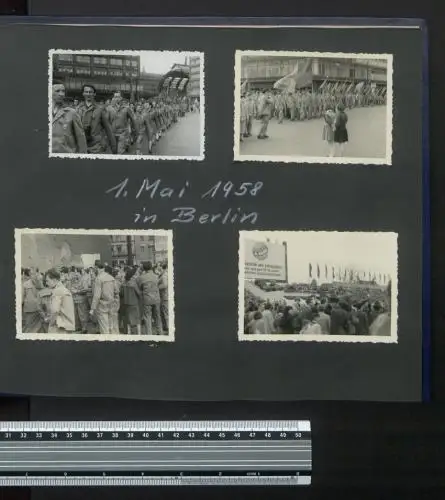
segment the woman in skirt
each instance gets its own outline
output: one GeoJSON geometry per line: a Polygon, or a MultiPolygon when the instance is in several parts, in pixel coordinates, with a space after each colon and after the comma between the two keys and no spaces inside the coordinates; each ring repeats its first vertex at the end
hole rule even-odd
{"type": "Polygon", "coordinates": [[[328,108],[324,116],[324,121],[325,121],[323,129],[322,139],[328,143],[328,153],[329,157],[334,157],[334,150],[335,146],[334,141],[334,125],[336,114],[332,108],[328,108]]]}
{"type": "Polygon", "coordinates": [[[337,106],[337,111],[335,119],[334,128],[334,141],[338,146],[339,152],[339,156],[343,156],[344,152],[344,147],[348,140],[348,132],[346,126],[348,121],[348,117],[344,110],[344,105],[340,103],[337,106]]]}

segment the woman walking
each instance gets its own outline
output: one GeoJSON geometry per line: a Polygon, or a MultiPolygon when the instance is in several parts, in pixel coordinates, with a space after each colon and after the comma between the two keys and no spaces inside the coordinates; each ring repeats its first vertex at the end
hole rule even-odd
{"type": "Polygon", "coordinates": [[[329,107],[326,111],[324,115],[324,121],[325,121],[323,129],[322,139],[328,143],[328,153],[329,157],[333,157],[335,152],[334,133],[334,124],[336,115],[333,109],[329,107]]]}
{"type": "Polygon", "coordinates": [[[344,149],[345,145],[348,141],[348,132],[346,127],[348,120],[348,116],[344,110],[344,105],[340,103],[337,106],[337,111],[334,124],[334,142],[338,145],[339,155],[341,158],[344,154],[344,149]]]}

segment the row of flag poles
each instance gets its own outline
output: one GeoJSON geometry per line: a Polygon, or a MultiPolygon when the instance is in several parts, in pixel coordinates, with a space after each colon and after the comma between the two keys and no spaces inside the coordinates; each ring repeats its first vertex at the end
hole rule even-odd
{"type": "Polygon", "coordinates": [[[391,279],[389,274],[378,272],[380,273],[369,271],[358,271],[354,269],[324,265],[324,268],[318,264],[314,266],[309,262],[309,278],[312,279],[316,278],[320,279],[322,276],[327,280],[349,283],[355,283],[359,281],[374,281],[381,284],[388,284],[391,279]]]}

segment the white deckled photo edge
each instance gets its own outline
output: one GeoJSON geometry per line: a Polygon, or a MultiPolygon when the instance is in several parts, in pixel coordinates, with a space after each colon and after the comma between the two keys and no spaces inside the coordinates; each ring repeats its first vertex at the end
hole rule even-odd
{"type": "Polygon", "coordinates": [[[234,161],[278,163],[314,163],[357,165],[376,165],[391,166],[393,151],[393,55],[389,53],[292,51],[286,50],[235,50],[234,67],[234,124],[233,155],[234,161]]]}
{"type": "Polygon", "coordinates": [[[48,49],[48,144],[49,158],[65,159],[140,160],[162,161],[166,160],[203,161],[205,157],[205,57],[204,52],[191,50],[96,50],[48,49]],[[82,57],[89,58],[89,62],[77,62],[82,57]],[[58,83],[57,92],[53,91],[53,81],[58,83]],[[133,60],[137,63],[133,73],[133,60]],[[62,56],[70,59],[59,61],[62,56]],[[95,108],[102,108],[102,113],[95,108]],[[54,105],[57,112],[54,116],[54,105]]]}
{"type": "Polygon", "coordinates": [[[173,231],[169,229],[125,230],[117,229],[14,228],[15,259],[15,291],[16,339],[40,341],[95,341],[106,342],[113,341],[154,343],[175,341],[175,323],[174,256],[173,231]],[[97,310],[91,316],[87,316],[93,297],[94,283],[100,270],[96,265],[112,275],[114,290],[114,299],[108,332],[103,330],[104,321],[97,310]],[[71,296],[66,329],[51,327],[53,306],[51,299],[53,294],[47,280],[47,272],[55,269],[64,288],[64,294],[71,296]],[[120,292],[124,285],[131,288],[138,288],[140,297],[137,307],[127,308],[126,295],[120,292]],[[144,295],[148,288],[140,280],[145,274],[156,282],[154,303],[146,305],[144,295]],[[31,297],[30,303],[34,305],[24,319],[24,297],[31,297]],[[93,290],[81,284],[82,277],[89,273],[95,275],[88,281],[93,290]],[[33,295],[24,294],[23,282],[27,279],[30,283],[25,286],[33,295]],[[144,262],[151,262],[150,269],[143,269],[144,262]],[[38,332],[31,331],[36,325],[38,332]],[[147,319],[151,319],[149,329],[147,319]],[[167,293],[161,291],[167,289],[167,293]]]}
{"type": "Polygon", "coordinates": [[[239,232],[238,303],[238,341],[333,342],[391,344],[398,343],[398,236],[397,232],[361,231],[308,231],[251,230],[239,232]],[[348,312],[337,311],[333,320],[332,309],[344,309],[348,312]],[[351,250],[349,254],[345,250],[348,245],[351,250]],[[288,323],[284,320],[286,308],[288,323]]]}

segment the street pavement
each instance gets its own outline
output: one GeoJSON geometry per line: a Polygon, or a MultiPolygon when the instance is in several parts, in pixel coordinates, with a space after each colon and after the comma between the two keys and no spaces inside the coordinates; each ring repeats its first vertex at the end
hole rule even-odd
{"type": "Polygon", "coordinates": [[[188,112],[184,117],[181,117],[177,123],[172,125],[160,140],[153,148],[153,154],[163,156],[199,156],[201,153],[201,121],[202,117],[200,112],[188,112]]]}
{"type": "MultiPolygon", "coordinates": [[[[315,119],[301,122],[284,120],[282,124],[278,124],[277,120],[273,119],[269,124],[268,131],[269,138],[262,140],[257,139],[261,123],[255,120],[253,125],[252,136],[240,143],[240,155],[294,156],[321,157],[328,156],[328,147],[326,142],[322,140],[322,135],[324,119],[315,119]]],[[[386,158],[386,106],[369,107],[347,110],[349,142],[345,147],[344,157],[365,158],[386,158]]]]}

